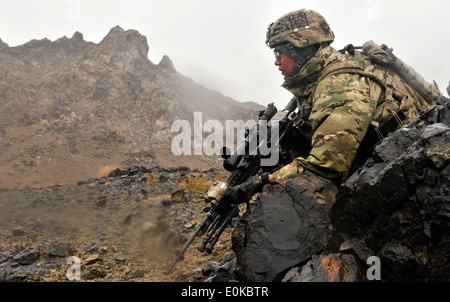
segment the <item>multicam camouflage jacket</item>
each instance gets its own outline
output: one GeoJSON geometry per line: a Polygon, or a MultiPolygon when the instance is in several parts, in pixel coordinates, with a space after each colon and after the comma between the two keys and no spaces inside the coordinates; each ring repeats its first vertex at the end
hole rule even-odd
{"type": "MultiPolygon", "coordinates": [[[[328,46],[323,48],[309,61],[302,68],[297,75],[285,79],[282,86],[299,98],[298,111],[297,115],[304,121],[309,124],[310,133],[303,133],[310,139],[311,145],[309,155],[295,157],[291,163],[274,172],[275,180],[299,173],[306,169],[339,183],[345,181],[352,165],[353,161],[371,123],[376,125],[381,122],[397,108],[402,108],[406,116],[405,123],[418,116],[419,112],[431,105],[432,101],[427,101],[422,98],[409,86],[394,73],[368,59],[367,52],[358,52],[351,55],[339,52],[328,46]]],[[[365,43],[365,51],[377,55],[379,46],[374,43],[365,43]]]]}

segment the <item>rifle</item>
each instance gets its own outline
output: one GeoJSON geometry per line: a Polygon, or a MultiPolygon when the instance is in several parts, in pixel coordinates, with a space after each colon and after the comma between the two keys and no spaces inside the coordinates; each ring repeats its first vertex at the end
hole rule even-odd
{"type": "Polygon", "coordinates": [[[297,107],[292,105],[295,102],[294,97],[289,103],[284,110],[289,111],[283,120],[278,123],[280,134],[277,141],[271,143],[269,137],[261,137],[259,133],[260,128],[266,126],[268,121],[277,113],[277,109],[273,104],[269,104],[267,108],[259,113],[259,121],[248,130],[245,138],[231,155],[229,150],[226,147],[222,148],[221,155],[224,159],[223,165],[226,170],[233,173],[223,182],[217,182],[207,191],[205,199],[211,202],[211,207],[201,222],[195,227],[194,231],[183,246],[175,255],[170,263],[164,271],[165,274],[169,274],[178,261],[182,259],[185,251],[197,236],[200,237],[206,233],[205,237],[198,249],[201,252],[205,251],[210,254],[214,246],[221,235],[234,218],[239,215],[238,203],[239,195],[233,190],[229,190],[230,187],[243,183],[249,178],[257,174],[261,168],[261,158],[267,155],[278,147],[279,142],[286,132],[287,128],[290,124],[287,116],[297,107]],[[261,141],[255,150],[250,150],[249,146],[252,146],[258,139],[267,141],[261,141]],[[260,152],[263,143],[272,146],[263,153],[260,152]]]}

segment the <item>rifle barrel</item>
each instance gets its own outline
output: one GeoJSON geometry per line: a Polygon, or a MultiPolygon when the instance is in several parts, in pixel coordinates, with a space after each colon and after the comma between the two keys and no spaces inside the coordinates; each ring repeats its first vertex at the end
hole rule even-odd
{"type": "Polygon", "coordinates": [[[200,223],[196,226],[194,231],[186,242],[183,246],[174,257],[164,272],[166,274],[170,274],[170,273],[177,262],[181,260],[186,250],[195,238],[197,236],[201,236],[209,226],[215,219],[215,218],[218,214],[215,206],[213,206],[206,215],[202,222],[200,223]]]}
{"type": "Polygon", "coordinates": [[[200,227],[197,227],[193,234],[192,234],[184,245],[174,257],[164,272],[166,275],[171,273],[171,272],[173,268],[183,257],[184,253],[189,246],[197,235],[200,230],[200,227]]]}

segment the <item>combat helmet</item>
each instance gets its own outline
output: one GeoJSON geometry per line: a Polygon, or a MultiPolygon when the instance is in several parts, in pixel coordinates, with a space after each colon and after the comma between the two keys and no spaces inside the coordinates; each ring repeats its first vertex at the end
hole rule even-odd
{"type": "Polygon", "coordinates": [[[266,44],[271,48],[273,48],[277,45],[284,42],[289,42],[294,46],[298,48],[303,48],[317,44],[321,45],[326,44],[330,44],[334,39],[334,35],[327,22],[320,14],[311,10],[302,9],[300,10],[294,11],[283,16],[273,23],[269,25],[266,36],[266,44]]]}

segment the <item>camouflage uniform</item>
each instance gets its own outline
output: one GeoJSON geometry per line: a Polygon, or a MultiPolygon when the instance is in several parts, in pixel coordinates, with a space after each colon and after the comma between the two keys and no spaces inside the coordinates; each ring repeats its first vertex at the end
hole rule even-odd
{"type": "MultiPolygon", "coordinates": [[[[396,108],[402,107],[407,113],[407,121],[412,120],[422,110],[431,105],[424,100],[415,98],[414,91],[400,80],[398,85],[386,85],[386,77],[392,77],[392,73],[386,73],[360,52],[356,55],[342,54],[329,46],[335,36],[321,15],[309,10],[300,10],[285,15],[269,26],[266,44],[273,49],[280,43],[288,42],[299,48],[319,43],[321,47],[314,56],[303,65],[297,74],[286,77],[282,86],[299,98],[297,115],[310,126],[310,131],[303,134],[310,139],[311,147],[309,154],[294,158],[292,162],[273,173],[276,180],[299,173],[306,169],[339,183],[346,179],[356,154],[371,123],[381,122],[396,108]],[[394,99],[396,93],[402,97],[394,99]]],[[[366,45],[367,50],[377,49],[375,43],[366,45]]]]}
{"type": "Polygon", "coordinates": [[[305,117],[309,115],[307,119],[311,127],[311,150],[307,158],[299,157],[295,158],[293,163],[274,173],[275,179],[296,173],[298,169],[305,168],[327,178],[341,180],[345,179],[361,142],[373,118],[377,103],[381,95],[381,87],[374,81],[367,77],[356,74],[344,73],[327,76],[319,82],[316,81],[320,76],[322,70],[332,64],[336,64],[345,59],[343,55],[328,46],[320,50],[317,56],[310,60],[296,76],[285,80],[283,86],[303,101],[299,110],[309,111],[298,113],[305,117]]]}

